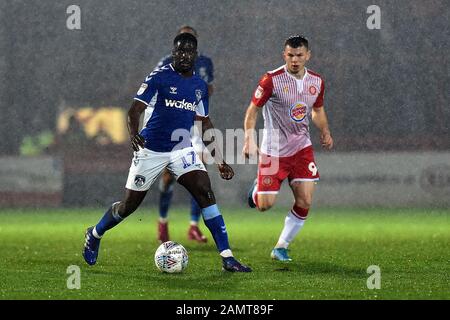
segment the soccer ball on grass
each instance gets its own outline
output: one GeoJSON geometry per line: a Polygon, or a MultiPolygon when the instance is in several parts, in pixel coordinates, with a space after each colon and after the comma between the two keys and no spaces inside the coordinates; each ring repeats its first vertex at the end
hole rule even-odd
{"type": "Polygon", "coordinates": [[[186,249],[180,244],[172,241],[168,241],[161,244],[156,251],[154,259],[157,267],[160,271],[168,273],[179,273],[186,269],[188,262],[188,255],[186,249]]]}

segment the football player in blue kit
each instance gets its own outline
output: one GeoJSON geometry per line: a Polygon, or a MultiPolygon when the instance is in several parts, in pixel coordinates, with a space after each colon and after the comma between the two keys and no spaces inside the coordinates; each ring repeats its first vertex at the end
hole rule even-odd
{"type": "MultiPolygon", "coordinates": [[[[234,257],[229,244],[225,223],[217,205],[208,174],[203,163],[198,159],[190,140],[190,131],[195,119],[202,121],[204,131],[214,128],[208,116],[208,97],[207,84],[199,77],[192,72],[197,54],[197,38],[191,34],[183,33],[176,36],[173,42],[173,63],[154,70],[140,87],[128,112],[128,128],[134,155],[132,160],[126,185],[125,198],[121,201],[113,203],[96,225],[88,228],[85,233],[85,242],[82,254],[86,262],[90,265],[96,264],[101,239],[106,231],[114,227],[138,208],[150,187],[166,167],[171,172],[180,184],[186,188],[199,204],[205,224],[210,231],[222,259],[223,270],[234,272],[251,272],[250,268],[237,261],[234,257]],[[139,132],[140,115],[144,112],[144,128],[139,132]]],[[[222,160],[217,163],[221,178],[228,180],[235,176],[232,168],[222,160]]],[[[221,155],[211,154],[216,159],[221,159],[221,155]]],[[[219,150],[214,148],[213,153],[219,150]]]]}
{"type": "MultiPolygon", "coordinates": [[[[173,188],[175,180],[172,174],[166,168],[161,175],[159,182],[159,192],[160,190],[159,207],[158,234],[157,239],[162,243],[170,240],[169,233],[168,212],[172,201],[173,193],[173,188]]],[[[194,68],[194,73],[207,83],[208,87],[208,94],[210,97],[213,91],[214,69],[212,60],[208,57],[199,53],[195,59],[194,68]]],[[[199,222],[201,215],[201,209],[193,197],[191,197],[190,223],[187,235],[189,240],[193,240],[202,243],[206,243],[207,239],[200,230],[199,226],[199,222]]],[[[201,161],[205,155],[205,148],[201,138],[198,134],[192,134],[192,144],[201,161]]],[[[185,25],[178,29],[177,34],[188,33],[192,34],[198,39],[197,31],[191,26],[185,25]]],[[[162,58],[156,67],[161,67],[169,64],[173,62],[172,53],[162,58]]]]}

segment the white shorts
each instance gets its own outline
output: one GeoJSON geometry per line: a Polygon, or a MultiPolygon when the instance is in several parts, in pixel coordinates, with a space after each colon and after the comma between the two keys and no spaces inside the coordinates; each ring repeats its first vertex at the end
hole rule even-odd
{"type": "Polygon", "coordinates": [[[192,145],[194,149],[197,153],[198,154],[202,154],[206,149],[202,140],[200,136],[195,134],[191,136],[191,139],[192,145]]]}
{"type": "Polygon", "coordinates": [[[193,147],[191,147],[171,152],[157,152],[146,149],[142,149],[138,152],[134,152],[134,156],[130,167],[126,187],[128,189],[136,191],[147,191],[155,181],[166,167],[173,175],[177,179],[184,174],[193,171],[198,170],[207,171],[205,167],[197,155],[193,147]]]}
{"type": "Polygon", "coordinates": [[[212,164],[214,163],[214,159],[211,154],[207,147],[204,144],[201,137],[198,133],[194,131],[194,133],[191,137],[191,139],[192,145],[194,149],[201,158],[202,162],[206,164],[212,164]]]}

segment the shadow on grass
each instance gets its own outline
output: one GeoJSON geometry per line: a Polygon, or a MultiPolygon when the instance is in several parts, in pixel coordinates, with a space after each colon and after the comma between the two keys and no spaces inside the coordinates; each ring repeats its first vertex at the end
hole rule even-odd
{"type": "Polygon", "coordinates": [[[201,291],[202,292],[207,291],[228,292],[242,289],[248,281],[253,279],[251,274],[236,273],[232,273],[218,270],[220,271],[199,275],[194,277],[183,274],[160,274],[156,276],[151,275],[147,275],[147,280],[157,287],[172,290],[201,291]]]}
{"type": "Polygon", "coordinates": [[[355,277],[359,278],[366,274],[364,268],[357,268],[340,265],[335,264],[327,262],[291,262],[287,263],[283,262],[276,262],[275,260],[272,270],[276,272],[293,272],[297,273],[310,275],[329,274],[346,277],[355,277]]]}
{"type": "Polygon", "coordinates": [[[194,272],[189,269],[181,273],[172,273],[172,274],[160,272],[156,270],[150,270],[138,268],[132,273],[128,272],[116,267],[113,268],[109,267],[104,268],[100,266],[94,267],[84,267],[81,271],[85,274],[87,273],[97,281],[105,277],[109,279],[115,279],[115,282],[121,285],[126,283],[129,285],[143,286],[148,288],[153,287],[158,291],[166,289],[173,290],[210,290],[213,288],[222,288],[219,290],[229,290],[240,286],[241,281],[247,281],[252,278],[252,274],[235,273],[227,272],[221,270],[221,265],[219,262],[213,270],[209,268],[203,273],[194,272]]]}
{"type": "Polygon", "coordinates": [[[360,278],[362,274],[364,276],[366,273],[364,268],[351,267],[343,265],[339,265],[327,262],[319,262],[316,261],[312,262],[306,262],[300,263],[300,272],[313,275],[316,274],[328,274],[341,275],[347,277],[351,276],[360,278]]]}

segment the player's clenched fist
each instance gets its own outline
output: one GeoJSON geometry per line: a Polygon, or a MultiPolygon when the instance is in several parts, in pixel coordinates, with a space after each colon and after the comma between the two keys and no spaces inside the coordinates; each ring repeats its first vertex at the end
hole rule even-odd
{"type": "Polygon", "coordinates": [[[256,144],[253,140],[249,140],[244,143],[243,150],[242,152],[245,158],[248,158],[256,156],[258,153],[258,148],[256,144]]]}
{"type": "Polygon", "coordinates": [[[320,141],[323,148],[327,149],[331,149],[333,146],[333,139],[330,133],[329,132],[325,132],[320,135],[320,141]]]}
{"type": "Polygon", "coordinates": [[[222,164],[218,164],[218,167],[221,178],[228,180],[232,179],[234,175],[234,173],[233,169],[229,165],[224,162],[222,164]]]}
{"type": "Polygon", "coordinates": [[[145,140],[143,136],[142,137],[139,133],[131,137],[131,142],[133,150],[137,152],[139,151],[139,148],[144,148],[145,142],[145,140]]]}

